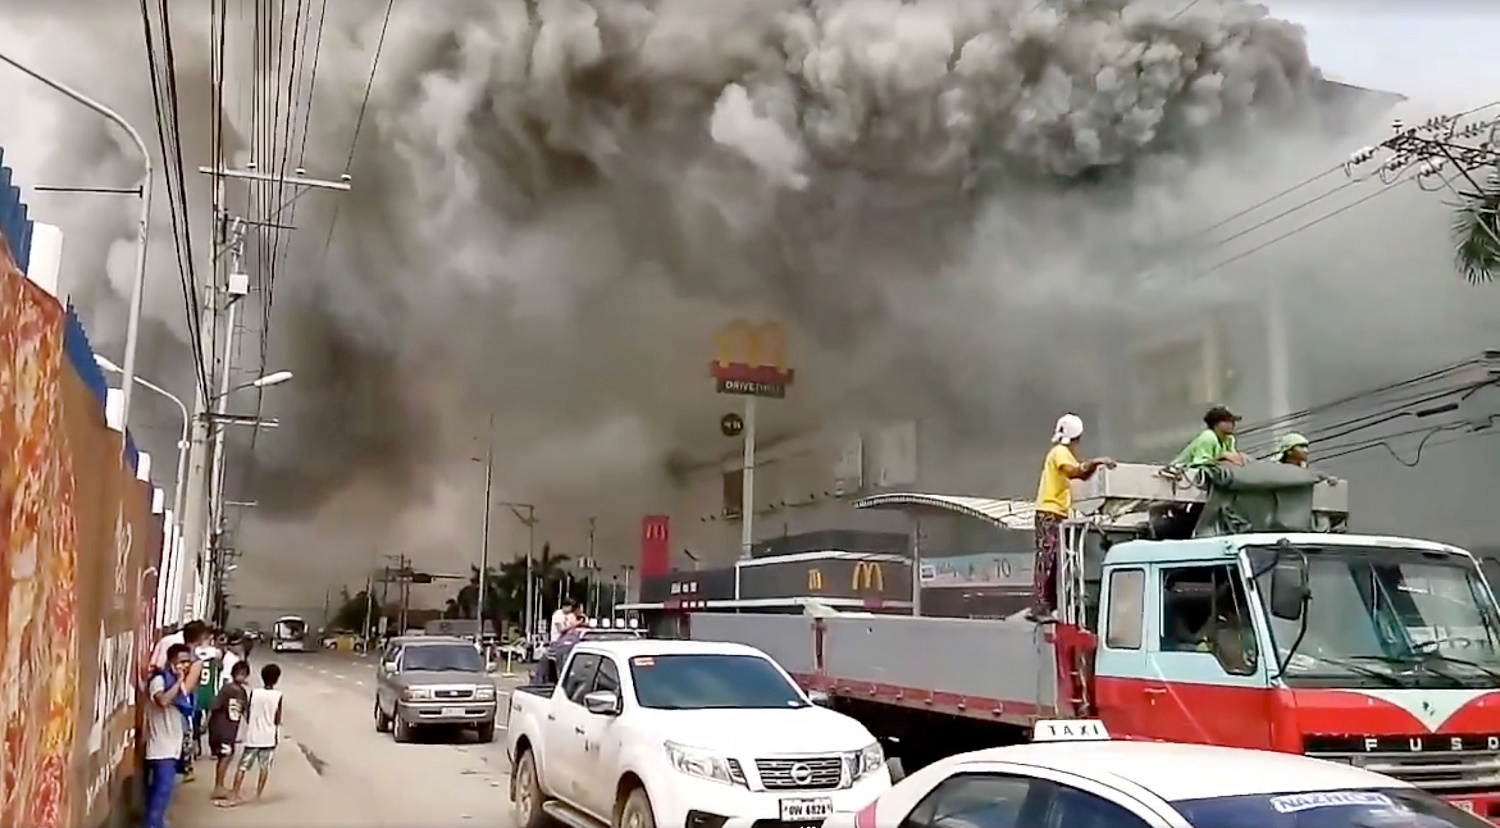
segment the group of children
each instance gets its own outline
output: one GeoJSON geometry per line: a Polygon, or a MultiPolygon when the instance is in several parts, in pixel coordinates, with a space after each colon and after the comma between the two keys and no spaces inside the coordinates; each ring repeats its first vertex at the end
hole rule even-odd
{"type": "Polygon", "coordinates": [[[231,650],[206,646],[207,628],[199,621],[162,640],[147,687],[150,703],[145,717],[146,801],[145,828],[162,828],[179,774],[191,781],[191,769],[200,738],[206,735],[211,755],[215,758],[215,786],[211,798],[224,808],[241,804],[244,780],[251,769],[259,769],[256,798],[264,794],[282,723],[283,695],[277,688],[282,670],[270,663],[261,669],[261,688],[250,687],[250,664],[231,650]],[[240,756],[232,787],[225,786],[237,749],[240,756]]]}

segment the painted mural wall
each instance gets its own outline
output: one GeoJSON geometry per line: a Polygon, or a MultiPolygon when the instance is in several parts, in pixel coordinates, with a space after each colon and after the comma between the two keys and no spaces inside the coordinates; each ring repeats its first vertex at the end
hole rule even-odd
{"type": "Polygon", "coordinates": [[[137,700],[143,651],[156,636],[153,608],[155,559],[161,547],[161,523],[151,515],[151,486],[136,479],[133,450],[105,422],[102,382],[75,316],[48,293],[25,278],[0,235],[0,736],[0,826],[101,826],[123,799],[124,786],[136,767],[137,700]]]}

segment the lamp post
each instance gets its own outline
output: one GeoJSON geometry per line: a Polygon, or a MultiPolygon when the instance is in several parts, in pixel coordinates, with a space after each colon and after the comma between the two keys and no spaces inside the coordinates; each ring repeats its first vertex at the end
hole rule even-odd
{"type": "MultiPolygon", "coordinates": [[[[0,61],[5,63],[104,117],[122,129],[134,144],[142,159],[143,177],[139,190],[140,206],[137,227],[137,250],[135,272],[130,291],[123,362],[120,372],[123,376],[120,429],[123,435],[128,433],[133,387],[136,383],[136,364],[146,268],[152,188],[154,172],[150,154],[139,132],[115,111],[61,82],[46,76],[1,52],[0,61]]],[[[128,446],[128,441],[122,440],[122,446],[128,446]]],[[[122,456],[128,449],[122,447],[122,456]]]]}
{"type": "MultiPolygon", "coordinates": [[[[185,474],[186,451],[191,420],[186,404],[178,397],[159,386],[141,377],[134,377],[134,383],[171,401],[181,412],[181,434],[177,444],[178,460],[174,486],[174,505],[173,512],[180,522],[182,515],[183,482],[185,474]]],[[[124,373],[122,368],[106,358],[96,354],[94,358],[96,363],[102,370],[112,373],[124,373]]]]}
{"type": "MultiPolygon", "coordinates": [[[[489,420],[488,444],[485,459],[484,501],[482,525],[482,535],[479,570],[479,577],[476,613],[478,624],[477,636],[480,641],[484,641],[485,631],[484,624],[486,607],[490,537],[490,523],[492,490],[494,463],[494,415],[491,413],[489,420]]],[[[478,462],[479,458],[470,458],[478,462]]]]}

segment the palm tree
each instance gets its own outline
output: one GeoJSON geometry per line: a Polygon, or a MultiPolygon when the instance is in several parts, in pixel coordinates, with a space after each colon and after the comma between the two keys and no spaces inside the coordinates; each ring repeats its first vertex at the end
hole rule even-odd
{"type": "Polygon", "coordinates": [[[1456,245],[1455,264],[1459,272],[1472,284],[1490,283],[1500,276],[1500,181],[1492,174],[1488,187],[1476,192],[1464,194],[1465,200],[1454,214],[1452,226],[1456,245]]]}

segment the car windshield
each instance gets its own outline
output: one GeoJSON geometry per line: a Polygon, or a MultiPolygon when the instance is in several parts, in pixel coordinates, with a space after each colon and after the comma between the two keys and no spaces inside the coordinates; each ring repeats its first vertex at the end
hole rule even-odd
{"type": "Polygon", "coordinates": [[[809,704],[799,690],[767,658],[751,655],[708,654],[676,654],[655,656],[638,656],[630,659],[630,668],[638,703],[645,708],[682,710],[687,709],[785,709],[805,707],[809,704]]]}
{"type": "MultiPolygon", "coordinates": [[[[1331,681],[1385,686],[1424,687],[1487,686],[1500,677],[1500,618],[1496,617],[1492,598],[1469,558],[1409,548],[1330,546],[1300,548],[1307,555],[1310,591],[1305,632],[1300,621],[1271,618],[1271,634],[1281,663],[1286,663],[1285,681],[1294,686],[1314,686],[1331,681]]],[[[1260,594],[1269,595],[1271,573],[1259,576],[1260,594]]]]}
{"type": "Polygon", "coordinates": [[[1415,789],[1394,788],[1378,790],[1354,790],[1285,794],[1262,794],[1179,801],[1172,804],[1194,828],[1493,828],[1491,823],[1415,789]]]}
{"type": "Polygon", "coordinates": [[[446,671],[483,672],[485,668],[477,649],[469,645],[454,644],[452,645],[417,645],[407,647],[403,657],[402,667],[403,671],[446,671]]]}

